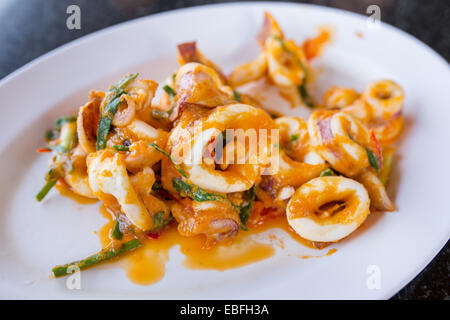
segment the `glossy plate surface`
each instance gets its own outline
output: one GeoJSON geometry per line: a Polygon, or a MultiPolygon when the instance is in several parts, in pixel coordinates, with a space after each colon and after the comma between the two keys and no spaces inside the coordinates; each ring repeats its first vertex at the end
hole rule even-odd
{"type": "Polygon", "coordinates": [[[180,10],[141,18],[100,31],[59,48],[28,64],[0,82],[0,95],[2,103],[0,159],[2,174],[0,193],[0,298],[136,298],[159,299],[221,298],[270,299],[358,298],[365,299],[389,298],[404,286],[428,264],[450,237],[449,167],[450,147],[450,101],[449,94],[450,72],[448,64],[427,46],[403,32],[384,24],[378,29],[368,28],[366,17],[324,7],[266,2],[206,6],[180,10]],[[49,278],[51,268],[56,264],[85,256],[100,248],[95,232],[106,222],[98,212],[98,205],[82,206],[53,192],[41,205],[35,201],[36,191],[40,189],[47,166],[48,157],[33,152],[44,143],[43,135],[57,117],[74,111],[86,101],[90,89],[102,90],[125,73],[139,71],[142,77],[161,81],[176,68],[176,44],[196,39],[203,53],[229,72],[234,67],[255,57],[259,49],[254,38],[261,24],[264,10],[269,10],[279,22],[286,35],[298,42],[315,35],[319,26],[327,25],[335,31],[335,39],[313,66],[320,71],[317,81],[317,93],[321,93],[331,85],[353,86],[361,91],[369,81],[388,77],[400,83],[406,91],[405,115],[406,127],[398,149],[399,157],[389,190],[398,208],[397,212],[372,214],[361,229],[344,241],[331,247],[337,248],[336,254],[318,259],[300,259],[298,255],[311,254],[319,255],[327,252],[314,252],[286,238],[286,249],[279,249],[272,258],[244,267],[227,271],[189,270],[182,266],[183,257],[177,248],[172,248],[165,278],[151,286],[136,286],[128,280],[123,269],[114,264],[92,269],[82,273],[81,290],[67,290],[65,279],[53,280],[49,278]],[[379,271],[380,289],[368,289],[367,280],[379,271]]]}

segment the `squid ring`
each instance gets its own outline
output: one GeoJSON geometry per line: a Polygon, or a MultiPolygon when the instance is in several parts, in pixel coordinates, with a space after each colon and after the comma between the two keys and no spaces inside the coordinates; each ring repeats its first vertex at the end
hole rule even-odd
{"type": "Polygon", "coordinates": [[[403,123],[403,116],[399,115],[398,117],[394,117],[390,120],[384,121],[380,124],[376,124],[371,127],[379,143],[384,146],[388,145],[392,143],[397,140],[401,133],[403,129],[404,124],[403,123]]]}
{"type": "Polygon", "coordinates": [[[232,101],[233,93],[231,88],[225,85],[216,70],[205,65],[194,62],[183,65],[177,72],[175,79],[175,90],[177,93],[177,99],[181,102],[199,103],[209,107],[213,107],[231,102],[232,101]]]}
{"type": "Polygon", "coordinates": [[[95,195],[106,204],[110,204],[113,198],[120,206],[121,210],[132,223],[140,229],[144,231],[151,230],[154,225],[154,221],[132,185],[126,169],[122,155],[115,153],[115,154],[108,150],[101,150],[90,154],[87,159],[89,182],[90,187],[95,195]]]}
{"type": "Polygon", "coordinates": [[[326,108],[331,109],[335,108],[340,109],[349,106],[356,101],[360,97],[357,91],[353,89],[333,86],[325,93],[323,99],[323,103],[326,108]]]}
{"type": "Polygon", "coordinates": [[[321,110],[312,114],[308,122],[308,130],[314,145],[319,154],[330,163],[333,168],[347,176],[354,176],[369,165],[367,149],[371,147],[371,141],[368,129],[358,120],[352,116],[343,112],[327,111],[321,110]]]}
{"type": "Polygon", "coordinates": [[[336,242],[346,237],[358,228],[365,220],[369,214],[370,200],[367,192],[363,185],[351,179],[338,176],[328,176],[313,179],[298,188],[288,204],[286,211],[289,225],[302,237],[311,241],[324,242],[336,242]]]}
{"type": "MultiPolygon", "coordinates": [[[[269,155],[272,149],[271,136],[271,130],[273,127],[273,122],[269,115],[261,109],[242,104],[233,104],[225,106],[217,107],[211,114],[194,127],[195,134],[190,144],[191,148],[187,157],[182,157],[183,166],[191,181],[195,184],[207,190],[224,193],[245,191],[251,188],[269,160],[269,155]],[[242,129],[245,135],[254,132],[253,138],[249,135],[249,142],[248,146],[244,145],[246,152],[245,163],[234,163],[227,166],[226,170],[217,170],[213,167],[209,166],[202,158],[203,153],[209,142],[213,140],[221,133],[228,129],[237,131],[242,129]],[[267,143],[264,144],[262,140],[261,129],[267,133],[267,143]],[[250,151],[253,147],[253,150],[258,149],[253,155],[250,151]]],[[[177,158],[175,147],[172,151],[172,157],[177,158]]]]}
{"type": "Polygon", "coordinates": [[[311,145],[311,140],[308,133],[307,123],[302,119],[298,117],[288,116],[284,116],[274,120],[275,125],[279,129],[280,141],[280,145],[289,151],[289,155],[294,159],[308,164],[324,164],[325,162],[311,145]]]}
{"type": "Polygon", "coordinates": [[[365,102],[370,106],[373,117],[388,120],[401,112],[405,95],[403,90],[396,82],[389,80],[382,80],[380,81],[374,82],[368,85],[362,95],[365,102]]]}

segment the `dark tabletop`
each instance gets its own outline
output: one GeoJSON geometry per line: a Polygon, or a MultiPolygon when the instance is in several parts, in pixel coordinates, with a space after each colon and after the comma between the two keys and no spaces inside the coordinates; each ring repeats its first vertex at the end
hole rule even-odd
{"type": "MultiPolygon", "coordinates": [[[[65,43],[82,36],[117,23],[158,12],[209,3],[230,2],[232,1],[167,0],[0,0],[0,79],[31,60],[65,43]],[[74,3],[81,8],[81,30],[68,30],[66,26],[66,8],[74,3]]],[[[365,14],[368,6],[376,3],[381,9],[381,19],[406,31],[429,45],[448,61],[450,60],[450,1],[446,0],[313,0],[309,1],[296,1],[335,7],[365,14]]],[[[392,298],[396,299],[450,299],[450,245],[448,241],[447,244],[428,266],[411,282],[392,298]]]]}

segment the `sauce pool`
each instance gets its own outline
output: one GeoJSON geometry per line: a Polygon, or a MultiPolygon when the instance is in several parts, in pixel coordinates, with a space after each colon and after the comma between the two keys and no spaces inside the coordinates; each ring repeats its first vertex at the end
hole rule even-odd
{"type": "MultiPolygon", "coordinates": [[[[260,225],[254,226],[248,231],[241,230],[237,236],[214,245],[209,245],[204,236],[185,237],[180,235],[177,230],[177,226],[174,222],[168,226],[159,234],[155,234],[141,238],[142,246],[120,258],[119,264],[126,272],[128,278],[134,283],[141,285],[149,285],[157,282],[164,277],[166,264],[169,259],[169,250],[177,245],[185,258],[183,265],[190,269],[205,269],[221,271],[240,267],[272,257],[275,253],[274,244],[280,247],[284,247],[283,241],[272,235],[268,236],[271,243],[260,243],[251,236],[277,227],[285,231],[295,240],[303,245],[318,249],[312,243],[298,236],[289,226],[285,217],[272,217],[260,225]]],[[[114,216],[102,205],[100,209],[101,214],[109,220],[97,233],[103,248],[113,241],[110,235],[114,224],[114,216]]]]}

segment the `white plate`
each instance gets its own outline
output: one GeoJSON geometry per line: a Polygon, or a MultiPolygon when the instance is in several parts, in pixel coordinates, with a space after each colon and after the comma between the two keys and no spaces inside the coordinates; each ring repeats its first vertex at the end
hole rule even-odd
{"type": "Polygon", "coordinates": [[[5,298],[234,298],[262,299],[267,298],[311,299],[316,298],[389,298],[404,286],[428,264],[450,237],[450,203],[448,196],[450,173],[448,162],[450,155],[450,104],[449,93],[450,73],[448,64],[432,50],[406,33],[383,23],[379,29],[368,29],[365,17],[342,11],[323,7],[265,2],[204,6],[149,16],[103,30],[66,45],[32,62],[1,81],[0,94],[2,107],[0,157],[2,180],[0,192],[0,297],[5,298]],[[114,265],[88,270],[82,274],[82,290],[67,290],[64,279],[49,280],[50,269],[56,264],[85,256],[100,247],[97,237],[93,234],[105,221],[98,213],[96,206],[81,206],[53,191],[41,205],[35,201],[35,193],[42,185],[48,157],[36,154],[34,149],[44,145],[43,134],[56,117],[76,110],[86,100],[90,88],[102,89],[125,73],[139,71],[143,77],[160,81],[176,67],[176,44],[194,39],[207,56],[229,71],[232,67],[256,57],[258,50],[254,38],[261,24],[264,10],[269,10],[277,18],[288,37],[300,41],[315,34],[317,26],[328,25],[335,29],[335,40],[315,66],[324,70],[318,80],[321,90],[332,84],[353,86],[360,90],[370,81],[381,78],[392,78],[403,86],[407,94],[405,106],[406,126],[399,151],[401,158],[395,170],[391,190],[398,208],[397,212],[371,215],[364,228],[334,247],[339,250],[333,255],[318,259],[300,259],[294,256],[309,250],[292,242],[270,259],[241,268],[223,272],[188,270],[181,266],[182,257],[177,248],[171,251],[166,276],[157,284],[150,286],[133,285],[126,277],[123,270],[114,265]],[[381,288],[368,289],[367,280],[378,273],[381,288]],[[356,31],[364,34],[363,38],[356,37],[356,31]]]}

